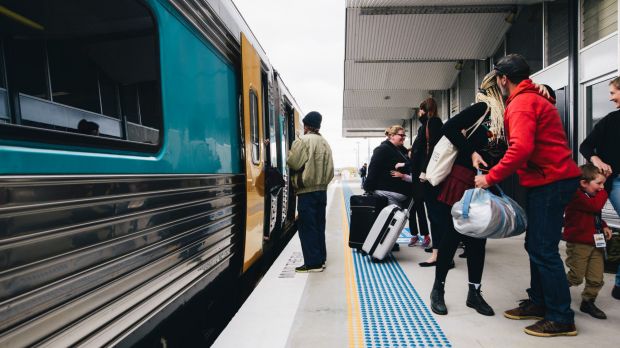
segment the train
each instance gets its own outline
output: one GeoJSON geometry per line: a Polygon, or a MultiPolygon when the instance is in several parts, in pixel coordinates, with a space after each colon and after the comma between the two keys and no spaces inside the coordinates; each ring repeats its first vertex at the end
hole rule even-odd
{"type": "MultiPolygon", "coordinates": [[[[295,198],[285,157],[300,128],[300,107],[231,0],[7,0],[0,3],[0,346],[130,346],[167,339],[165,335],[190,324],[179,313],[199,313],[198,321],[208,321],[221,315],[221,302],[233,301],[232,295],[242,283],[252,285],[295,232],[295,198]]],[[[208,324],[202,342],[212,342],[216,333],[208,324]]]]}

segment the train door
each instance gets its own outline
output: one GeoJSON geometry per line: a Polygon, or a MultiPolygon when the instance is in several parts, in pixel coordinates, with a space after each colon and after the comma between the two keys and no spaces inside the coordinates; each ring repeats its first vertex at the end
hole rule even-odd
{"type": "Polygon", "coordinates": [[[281,102],[277,119],[278,143],[278,168],[280,172],[285,180],[285,185],[281,193],[280,200],[281,201],[279,214],[280,218],[280,226],[283,228],[287,220],[288,213],[289,192],[291,192],[290,183],[290,177],[286,163],[287,155],[289,147],[288,140],[288,131],[286,113],[286,107],[281,102]]]}
{"type": "MultiPolygon", "coordinates": [[[[287,139],[289,147],[290,147],[297,136],[302,134],[302,128],[299,121],[299,116],[298,111],[293,108],[288,103],[286,109],[287,117],[287,127],[288,139],[287,139]]],[[[290,186],[291,189],[287,192],[289,205],[288,203],[287,209],[288,213],[286,217],[289,221],[295,221],[296,203],[296,194],[293,189],[291,184],[290,186]]]]}
{"type": "MultiPolygon", "coordinates": [[[[272,96],[270,96],[271,89],[269,85],[267,76],[263,74],[263,102],[266,107],[264,108],[265,118],[264,126],[265,132],[265,137],[268,141],[268,146],[265,146],[265,168],[272,167],[278,168],[278,159],[276,129],[275,107],[272,96]]],[[[272,192],[270,186],[265,195],[265,203],[269,208],[266,212],[265,217],[264,242],[268,241],[278,225],[278,213],[279,191],[272,192]]]]}
{"type": "Polygon", "coordinates": [[[264,162],[263,157],[263,130],[261,68],[260,59],[255,49],[243,34],[241,33],[243,116],[246,183],[246,195],[247,203],[243,271],[245,272],[262,254],[264,214],[265,203],[264,194],[265,179],[263,173],[264,162]]]}

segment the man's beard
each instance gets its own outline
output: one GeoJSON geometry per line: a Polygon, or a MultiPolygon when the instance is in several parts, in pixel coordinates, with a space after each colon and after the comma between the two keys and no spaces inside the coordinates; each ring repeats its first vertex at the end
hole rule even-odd
{"type": "Polygon", "coordinates": [[[506,98],[509,96],[508,89],[504,87],[500,84],[498,84],[498,86],[500,90],[503,97],[506,98]]]}

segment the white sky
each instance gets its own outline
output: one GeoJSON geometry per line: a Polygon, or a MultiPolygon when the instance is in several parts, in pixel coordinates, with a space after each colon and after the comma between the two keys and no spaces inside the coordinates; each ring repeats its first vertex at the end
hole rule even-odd
{"type": "Polygon", "coordinates": [[[357,167],[369,160],[368,153],[384,139],[364,139],[342,138],[342,124],[344,68],[345,18],[345,0],[233,0],[265,51],[271,63],[280,74],[304,113],[315,110],[323,115],[321,131],[331,145],[336,167],[357,167]]]}

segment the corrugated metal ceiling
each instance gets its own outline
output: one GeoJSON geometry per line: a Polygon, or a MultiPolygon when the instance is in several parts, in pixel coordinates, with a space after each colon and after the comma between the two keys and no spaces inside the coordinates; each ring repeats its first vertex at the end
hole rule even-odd
{"type": "Polygon", "coordinates": [[[399,120],[401,124],[410,119],[416,106],[433,91],[449,89],[458,75],[457,62],[462,60],[481,59],[491,56],[499,45],[510,25],[506,19],[517,8],[513,5],[532,3],[541,1],[480,0],[476,1],[444,0],[347,0],[346,23],[344,100],[343,109],[343,136],[359,136],[363,134],[383,135],[381,130],[399,120]],[[369,132],[364,133],[365,127],[369,132]]]}
{"type": "Polygon", "coordinates": [[[456,61],[448,62],[408,62],[396,63],[392,62],[376,63],[361,63],[354,60],[345,60],[345,90],[396,90],[400,89],[409,90],[437,90],[450,88],[459,71],[455,69],[456,61]]]}
{"type": "Polygon", "coordinates": [[[525,4],[528,4],[540,2],[535,0],[488,0],[347,0],[347,8],[360,7],[392,7],[415,6],[464,6],[487,5],[525,4]]]}

